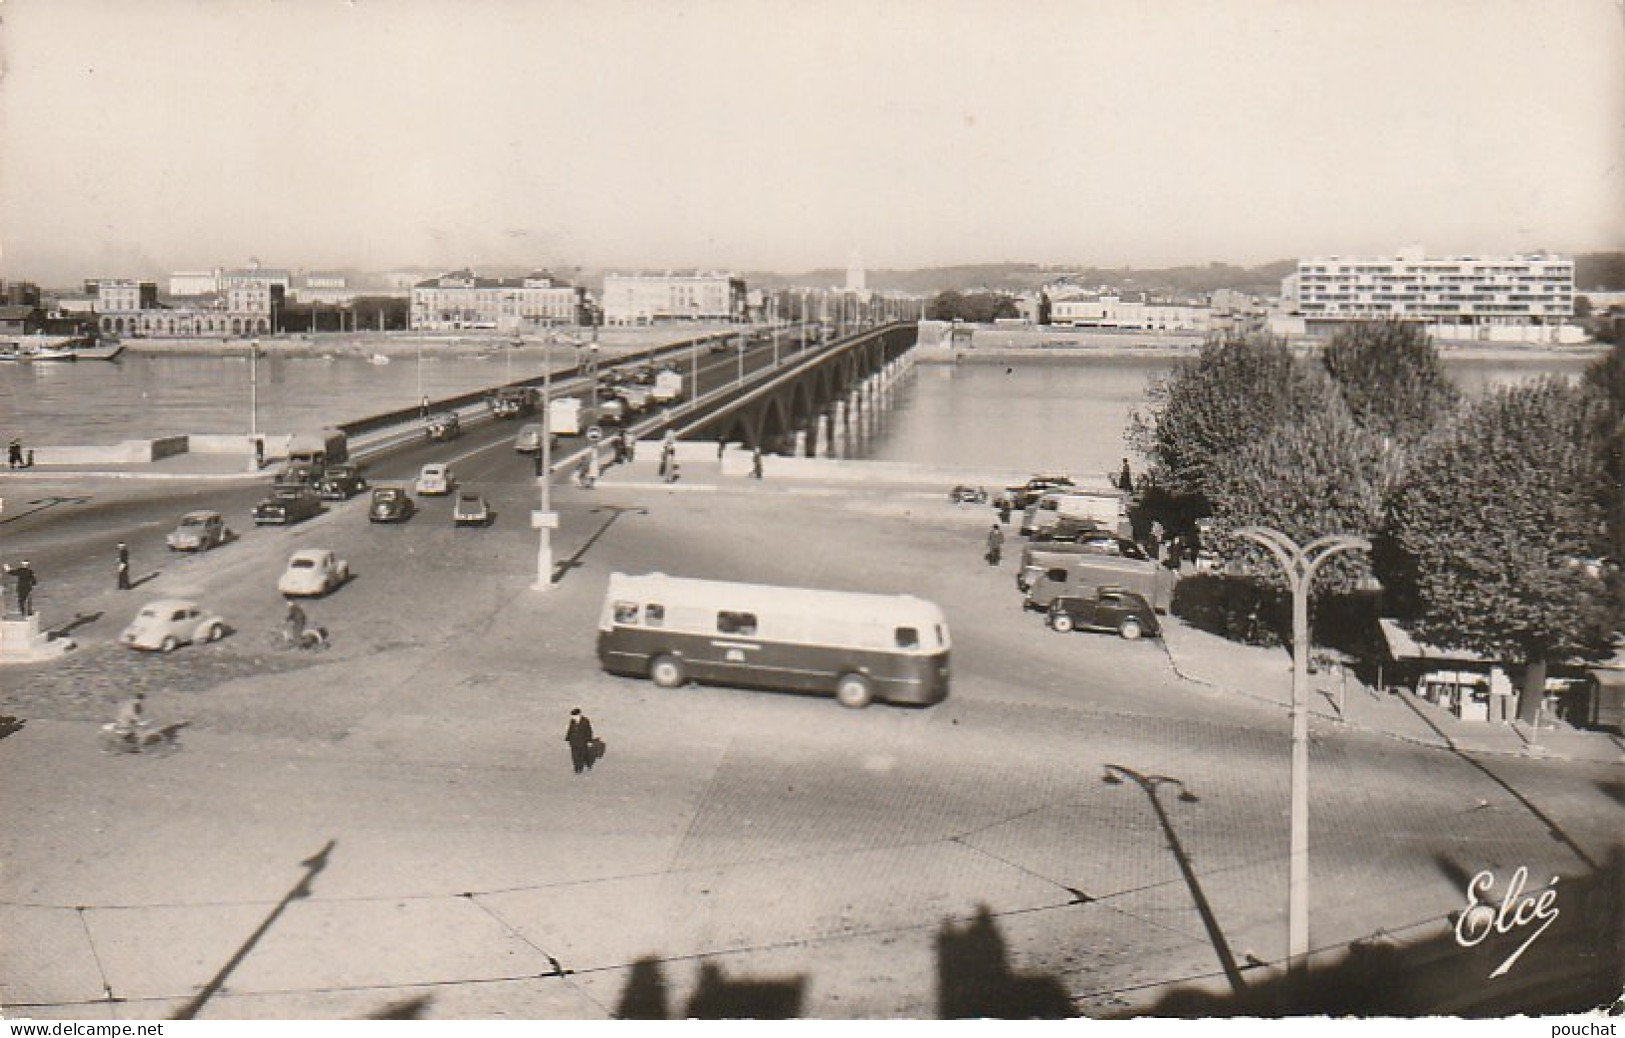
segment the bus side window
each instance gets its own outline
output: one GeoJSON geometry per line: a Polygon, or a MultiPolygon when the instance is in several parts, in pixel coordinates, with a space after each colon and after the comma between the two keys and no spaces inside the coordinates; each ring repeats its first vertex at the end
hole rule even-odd
{"type": "Polygon", "coordinates": [[[917,629],[912,627],[897,627],[895,631],[895,643],[897,648],[906,649],[913,649],[918,648],[920,644],[919,633],[917,629]]]}
{"type": "Polygon", "coordinates": [[[664,608],[662,604],[651,604],[646,605],[644,612],[644,624],[650,627],[662,627],[664,622],[664,608]]]}
{"type": "Polygon", "coordinates": [[[720,633],[737,635],[750,636],[755,634],[757,630],[757,619],[755,614],[744,612],[720,611],[717,615],[717,629],[720,633]]]}
{"type": "Polygon", "coordinates": [[[618,624],[637,624],[639,609],[637,603],[617,601],[614,605],[614,621],[618,624]]]}

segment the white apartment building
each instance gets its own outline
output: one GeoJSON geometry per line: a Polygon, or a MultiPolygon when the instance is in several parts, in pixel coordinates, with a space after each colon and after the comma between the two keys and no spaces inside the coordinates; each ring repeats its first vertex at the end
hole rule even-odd
{"type": "Polygon", "coordinates": [[[220,276],[222,272],[219,268],[207,271],[181,271],[172,273],[169,277],[168,292],[169,297],[191,297],[215,294],[220,290],[220,276]]]}
{"type": "MultiPolygon", "coordinates": [[[[1302,319],[1305,331],[1329,330],[1341,323],[1376,320],[1427,322],[1441,337],[1512,341],[1531,338],[1519,330],[1559,328],[1574,315],[1574,264],[1568,257],[1548,256],[1426,258],[1419,250],[1406,250],[1393,257],[1325,257],[1299,260],[1297,271],[1282,281],[1282,310],[1302,319]],[[1514,330],[1506,334],[1496,334],[1497,328],[1514,330]]],[[[1537,333],[1532,338],[1547,339],[1556,335],[1537,333]]]]}
{"type": "Polygon", "coordinates": [[[301,303],[331,306],[347,306],[354,302],[357,292],[350,287],[346,276],[334,273],[308,272],[302,277],[302,283],[294,291],[294,298],[301,303]]]}
{"type": "Polygon", "coordinates": [[[549,324],[580,325],[585,303],[584,289],[560,283],[545,273],[534,273],[522,278],[478,277],[472,270],[464,269],[419,282],[411,289],[410,328],[421,331],[476,330],[518,331],[526,328],[549,324]]]}
{"type": "Polygon", "coordinates": [[[644,325],[669,321],[743,321],[747,314],[747,294],[744,279],[728,273],[701,273],[679,274],[666,273],[658,275],[628,274],[605,274],[602,304],[605,324],[610,325],[644,325]]]}

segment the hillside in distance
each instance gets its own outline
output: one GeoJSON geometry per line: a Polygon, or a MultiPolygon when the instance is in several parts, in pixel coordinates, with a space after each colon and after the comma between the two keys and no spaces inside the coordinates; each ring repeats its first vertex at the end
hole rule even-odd
{"type": "MultiPolygon", "coordinates": [[[[1284,260],[1250,268],[1215,262],[1206,265],[1162,268],[1100,267],[1006,263],[979,264],[906,270],[872,269],[865,272],[867,288],[877,291],[893,291],[928,297],[944,291],[970,292],[981,290],[1009,293],[1031,290],[1064,277],[1084,287],[1108,286],[1117,288],[1177,292],[1208,292],[1223,288],[1268,295],[1279,293],[1281,278],[1295,269],[1296,260],[1284,260]]],[[[846,270],[831,268],[790,275],[754,271],[745,277],[751,286],[767,289],[844,286],[846,270]]]]}

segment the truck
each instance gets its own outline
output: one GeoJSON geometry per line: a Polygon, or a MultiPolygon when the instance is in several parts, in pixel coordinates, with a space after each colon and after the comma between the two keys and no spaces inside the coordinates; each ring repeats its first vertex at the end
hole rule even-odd
{"type": "Polygon", "coordinates": [[[661,404],[667,404],[683,399],[683,377],[677,371],[667,368],[660,371],[656,374],[651,395],[655,402],[661,404]]]}
{"type": "Polygon", "coordinates": [[[563,397],[550,401],[549,406],[547,428],[550,433],[560,436],[573,436],[582,434],[597,425],[598,416],[596,410],[589,404],[577,397],[563,397]]]}
{"type": "Polygon", "coordinates": [[[498,418],[516,418],[533,412],[535,408],[535,391],[528,387],[505,386],[498,389],[488,400],[488,404],[494,416],[498,418]]]}
{"type": "Polygon", "coordinates": [[[1025,510],[1020,527],[1021,535],[1031,536],[1042,532],[1064,517],[1086,519],[1094,522],[1102,529],[1124,535],[1129,534],[1130,528],[1125,499],[1120,492],[1091,492],[1075,488],[1047,490],[1025,510]]]}
{"type": "Polygon", "coordinates": [[[1057,597],[1090,597],[1101,587],[1113,587],[1137,593],[1146,599],[1157,612],[1166,612],[1172,598],[1173,586],[1177,578],[1173,572],[1155,561],[1096,555],[1077,555],[1066,559],[1064,563],[1053,565],[1034,574],[1023,603],[1026,608],[1046,611],[1057,597]]]}
{"type": "Polygon", "coordinates": [[[326,428],[316,432],[295,434],[290,438],[287,453],[287,466],[304,465],[311,467],[318,473],[330,466],[348,462],[347,436],[343,431],[333,428],[326,428]]]}

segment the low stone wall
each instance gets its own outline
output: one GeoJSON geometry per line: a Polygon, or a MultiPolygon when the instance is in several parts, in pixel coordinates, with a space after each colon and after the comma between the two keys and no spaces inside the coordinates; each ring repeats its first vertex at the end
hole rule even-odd
{"type": "Polygon", "coordinates": [[[157,458],[185,452],[187,436],[154,440],[127,440],[115,445],[99,446],[43,446],[33,449],[35,465],[137,464],[150,462],[157,458]],[[167,454],[155,454],[155,444],[168,444],[167,454]],[[178,439],[179,450],[172,449],[178,439]]]}

